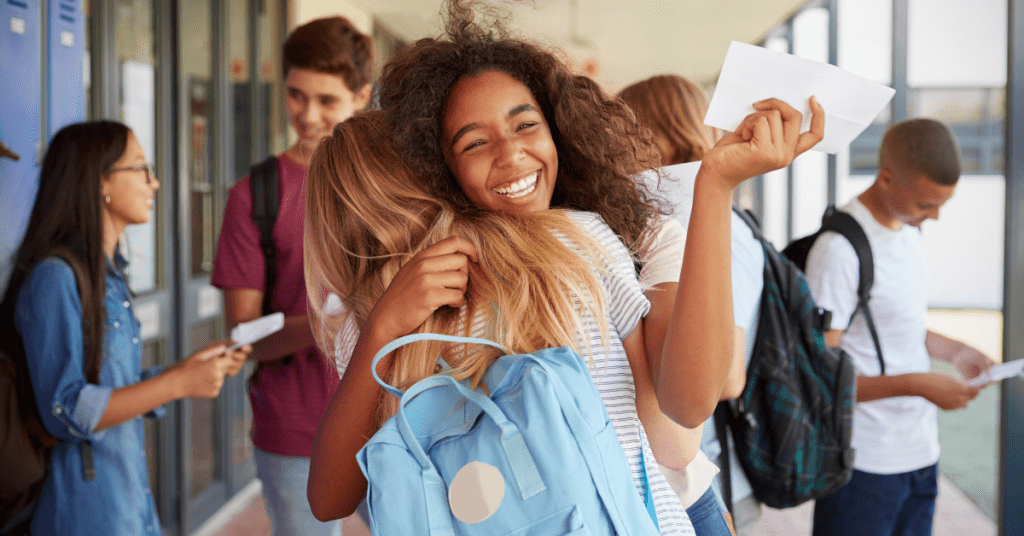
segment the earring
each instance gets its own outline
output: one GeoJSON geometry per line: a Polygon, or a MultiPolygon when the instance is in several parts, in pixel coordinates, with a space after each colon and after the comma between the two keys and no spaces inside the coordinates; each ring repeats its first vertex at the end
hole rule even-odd
{"type": "Polygon", "coordinates": [[[108,204],[110,204],[111,200],[110,196],[105,196],[105,202],[108,204]]]}

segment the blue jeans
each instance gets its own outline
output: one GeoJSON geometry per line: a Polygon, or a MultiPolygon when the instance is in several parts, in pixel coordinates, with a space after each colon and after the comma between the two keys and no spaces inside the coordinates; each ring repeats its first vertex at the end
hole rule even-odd
{"type": "Polygon", "coordinates": [[[277,455],[266,452],[254,447],[254,458],[258,478],[262,481],[267,514],[270,519],[274,536],[341,536],[341,521],[334,521],[325,523],[318,520],[312,514],[306,493],[310,464],[310,458],[277,455]]]}
{"type": "Polygon", "coordinates": [[[732,536],[725,520],[712,487],[709,486],[708,490],[694,503],[686,511],[694,528],[696,536],[732,536]]]}
{"type": "Polygon", "coordinates": [[[927,536],[931,534],[937,494],[937,464],[925,468],[905,473],[886,475],[879,475],[855,470],[850,482],[832,494],[816,501],[814,515],[813,536],[927,536]]]}

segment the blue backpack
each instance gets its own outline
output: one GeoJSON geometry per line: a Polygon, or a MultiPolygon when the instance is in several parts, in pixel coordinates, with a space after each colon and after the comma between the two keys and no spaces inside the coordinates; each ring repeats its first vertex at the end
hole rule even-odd
{"type": "Polygon", "coordinates": [[[388,391],[402,399],[398,410],[356,455],[368,483],[366,505],[372,534],[473,535],[658,535],[656,521],[635,488],[631,472],[599,394],[581,357],[568,347],[546,349],[533,354],[505,355],[490,365],[483,378],[490,395],[468,388],[469,379],[460,381],[441,373],[417,382],[404,393],[381,380],[375,371],[381,357],[408,343],[427,339],[488,345],[507,350],[488,340],[418,333],[400,338],[380,350],[372,362],[375,379],[388,391]]]}

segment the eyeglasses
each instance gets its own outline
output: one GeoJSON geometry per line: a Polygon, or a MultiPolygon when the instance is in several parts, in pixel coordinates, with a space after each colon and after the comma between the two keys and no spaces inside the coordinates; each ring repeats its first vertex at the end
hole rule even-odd
{"type": "Polygon", "coordinates": [[[155,178],[155,168],[153,164],[149,163],[119,168],[112,168],[108,171],[111,173],[121,171],[144,171],[146,174],[146,181],[147,185],[152,183],[155,178]]]}

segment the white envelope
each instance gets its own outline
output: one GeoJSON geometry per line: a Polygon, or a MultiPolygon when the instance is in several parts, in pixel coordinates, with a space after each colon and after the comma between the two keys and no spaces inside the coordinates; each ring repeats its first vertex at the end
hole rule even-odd
{"type": "Polygon", "coordinates": [[[804,114],[802,132],[809,130],[810,122],[809,98],[815,95],[825,112],[825,137],[813,149],[834,154],[847,146],[870,125],[893,97],[894,89],[850,73],[833,65],[814,61],[735,41],[730,46],[714,91],[705,120],[706,125],[732,132],[740,125],[744,117],[754,112],[753,103],[772,97],[782,100],[804,114]]]}
{"type": "Polygon", "coordinates": [[[282,312],[276,312],[248,322],[238,324],[232,330],[230,335],[232,340],[236,343],[231,349],[238,348],[246,344],[251,344],[283,328],[284,324],[284,316],[282,312]]]}

